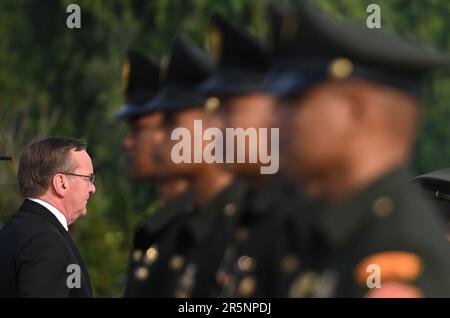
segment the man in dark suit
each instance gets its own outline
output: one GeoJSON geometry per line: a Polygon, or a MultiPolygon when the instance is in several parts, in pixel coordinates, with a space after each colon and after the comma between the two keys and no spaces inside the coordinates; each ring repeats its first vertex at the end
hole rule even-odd
{"type": "Polygon", "coordinates": [[[0,297],[92,297],[91,285],[86,267],[76,246],[68,232],[68,226],[87,213],[86,206],[90,195],[95,193],[94,178],[92,162],[86,151],[86,144],[79,140],[64,138],[48,138],[31,144],[25,148],[21,154],[17,179],[21,192],[25,199],[18,211],[0,233],[0,297]]]}

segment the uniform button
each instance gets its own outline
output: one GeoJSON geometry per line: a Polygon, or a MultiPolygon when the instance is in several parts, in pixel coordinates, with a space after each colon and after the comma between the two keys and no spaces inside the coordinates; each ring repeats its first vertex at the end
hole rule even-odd
{"type": "Polygon", "coordinates": [[[236,241],[241,242],[246,241],[248,239],[249,235],[249,230],[246,228],[238,228],[235,233],[235,237],[236,241]]]}
{"type": "Polygon", "coordinates": [[[287,255],[283,257],[281,261],[281,268],[284,273],[294,273],[299,267],[299,260],[296,256],[292,255],[287,255]]]}
{"type": "Polygon", "coordinates": [[[237,208],[236,204],[232,203],[228,203],[224,208],[224,212],[226,216],[232,216],[236,213],[237,209],[237,208]]]}
{"type": "Polygon", "coordinates": [[[216,279],[217,283],[223,286],[225,286],[229,285],[230,279],[229,275],[224,271],[223,270],[219,270],[216,274],[216,279]]]}
{"type": "Polygon", "coordinates": [[[378,217],[383,218],[387,217],[391,215],[394,209],[394,204],[393,200],[389,197],[385,196],[383,196],[379,198],[373,203],[373,211],[378,217]]]}
{"type": "Polygon", "coordinates": [[[142,266],[142,267],[137,268],[135,271],[135,277],[138,281],[142,281],[146,280],[149,274],[149,272],[148,268],[142,266]]]}
{"type": "Polygon", "coordinates": [[[242,271],[247,272],[251,272],[255,269],[256,265],[256,260],[248,256],[244,255],[239,258],[237,262],[238,268],[242,271]]]}
{"type": "Polygon", "coordinates": [[[143,251],[138,249],[136,251],[135,249],[132,255],[132,259],[133,257],[134,262],[138,262],[142,259],[143,255],[143,251]]]}
{"type": "Polygon", "coordinates": [[[145,263],[148,265],[153,264],[157,259],[159,255],[158,249],[156,244],[153,244],[146,252],[145,263]]]}
{"type": "Polygon", "coordinates": [[[183,267],[185,262],[183,257],[180,255],[173,255],[169,261],[169,265],[170,269],[174,271],[178,271],[183,267]]]}
{"type": "Polygon", "coordinates": [[[311,296],[314,292],[318,285],[320,279],[317,273],[308,271],[299,275],[294,281],[291,285],[289,289],[289,297],[294,298],[298,298],[302,297],[311,296]]]}
{"type": "Polygon", "coordinates": [[[247,276],[240,281],[237,291],[238,296],[241,296],[246,297],[250,296],[254,293],[256,286],[256,282],[254,278],[250,276],[247,276]]]}
{"type": "Polygon", "coordinates": [[[191,298],[191,293],[187,291],[183,290],[179,290],[175,292],[175,297],[178,298],[191,298]]]}

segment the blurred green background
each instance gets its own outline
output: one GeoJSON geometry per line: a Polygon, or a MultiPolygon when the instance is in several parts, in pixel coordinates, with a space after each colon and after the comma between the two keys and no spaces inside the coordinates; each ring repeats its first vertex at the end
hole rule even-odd
{"type": "MultiPolygon", "coordinates": [[[[126,177],[120,146],[126,128],[125,124],[112,122],[111,116],[123,102],[121,67],[124,54],[129,47],[140,49],[158,58],[167,50],[176,31],[183,30],[202,48],[205,43],[205,32],[210,14],[218,10],[259,36],[266,34],[266,0],[228,0],[224,1],[204,0],[41,0],[1,0],[0,5],[0,154],[12,155],[16,160],[0,163],[0,222],[6,222],[22,201],[15,178],[20,150],[31,141],[45,136],[65,136],[82,138],[88,142],[88,149],[94,160],[97,192],[89,202],[89,216],[79,221],[73,226],[72,233],[87,263],[97,297],[120,297],[123,290],[129,250],[133,232],[137,224],[154,211],[158,204],[152,183],[132,183],[126,177]],[[71,2],[81,6],[81,29],[67,29],[66,24],[66,8],[71,2]]],[[[413,1],[409,0],[318,0],[313,2],[327,11],[365,21],[368,15],[365,8],[371,3],[380,4],[382,27],[424,42],[445,51],[450,52],[450,2],[446,0],[413,1]]],[[[450,119],[450,77],[440,73],[428,81],[423,103],[423,125],[412,163],[415,172],[420,173],[450,166],[450,131],[448,123],[450,119]]]]}

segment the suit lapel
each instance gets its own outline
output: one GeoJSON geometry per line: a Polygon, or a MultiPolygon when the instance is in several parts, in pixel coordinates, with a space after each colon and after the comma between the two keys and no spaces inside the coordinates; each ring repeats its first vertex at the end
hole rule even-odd
{"type": "Polygon", "coordinates": [[[87,267],[86,267],[79,251],[69,234],[59,221],[48,209],[41,205],[37,203],[27,199],[26,198],[19,209],[21,211],[26,211],[40,216],[44,218],[50,222],[54,227],[58,229],[68,243],[72,250],[79,264],[88,284],[89,292],[92,296],[92,289],[87,267]]]}

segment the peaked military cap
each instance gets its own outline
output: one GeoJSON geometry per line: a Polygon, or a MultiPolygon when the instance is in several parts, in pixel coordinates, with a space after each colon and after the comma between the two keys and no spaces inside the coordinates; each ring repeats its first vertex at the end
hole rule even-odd
{"type": "Polygon", "coordinates": [[[206,100],[205,94],[198,89],[198,85],[206,79],[212,73],[214,65],[212,60],[209,56],[194,45],[187,37],[182,34],[177,34],[174,38],[170,54],[165,56],[161,63],[161,90],[153,100],[149,102],[148,107],[158,110],[165,111],[173,111],[198,106],[203,106],[206,100]]]}
{"type": "Polygon", "coordinates": [[[450,201],[450,168],[440,170],[421,175],[414,178],[411,180],[418,182],[423,190],[430,193],[430,195],[437,199],[450,201]]]}
{"type": "MultiPolygon", "coordinates": [[[[433,201],[439,209],[444,220],[448,222],[450,219],[450,168],[447,168],[418,176],[412,179],[419,184],[422,194],[427,198],[433,201]]],[[[447,233],[450,233],[448,229],[447,228],[447,233]]]]}
{"type": "Polygon", "coordinates": [[[218,66],[214,73],[201,87],[207,94],[223,96],[236,95],[244,94],[260,90],[268,68],[268,60],[264,51],[261,41],[257,38],[236,26],[219,14],[214,14],[211,18],[208,31],[208,46],[218,66]]]}
{"type": "Polygon", "coordinates": [[[150,58],[137,51],[129,50],[125,59],[122,70],[122,75],[125,88],[125,95],[126,103],[119,111],[114,114],[114,118],[119,119],[123,119],[143,115],[152,111],[145,106],[148,101],[155,96],[159,85],[159,66],[153,58],[150,58]]]}
{"type": "Polygon", "coordinates": [[[427,48],[382,31],[378,29],[370,29],[362,22],[358,23],[326,15],[319,10],[304,1],[299,1],[289,10],[271,5],[269,9],[271,35],[269,41],[274,64],[268,80],[265,86],[267,90],[280,96],[300,93],[308,87],[324,80],[340,80],[350,78],[359,78],[398,88],[414,95],[420,93],[424,77],[429,71],[449,64],[449,57],[435,50],[427,48]]]}

